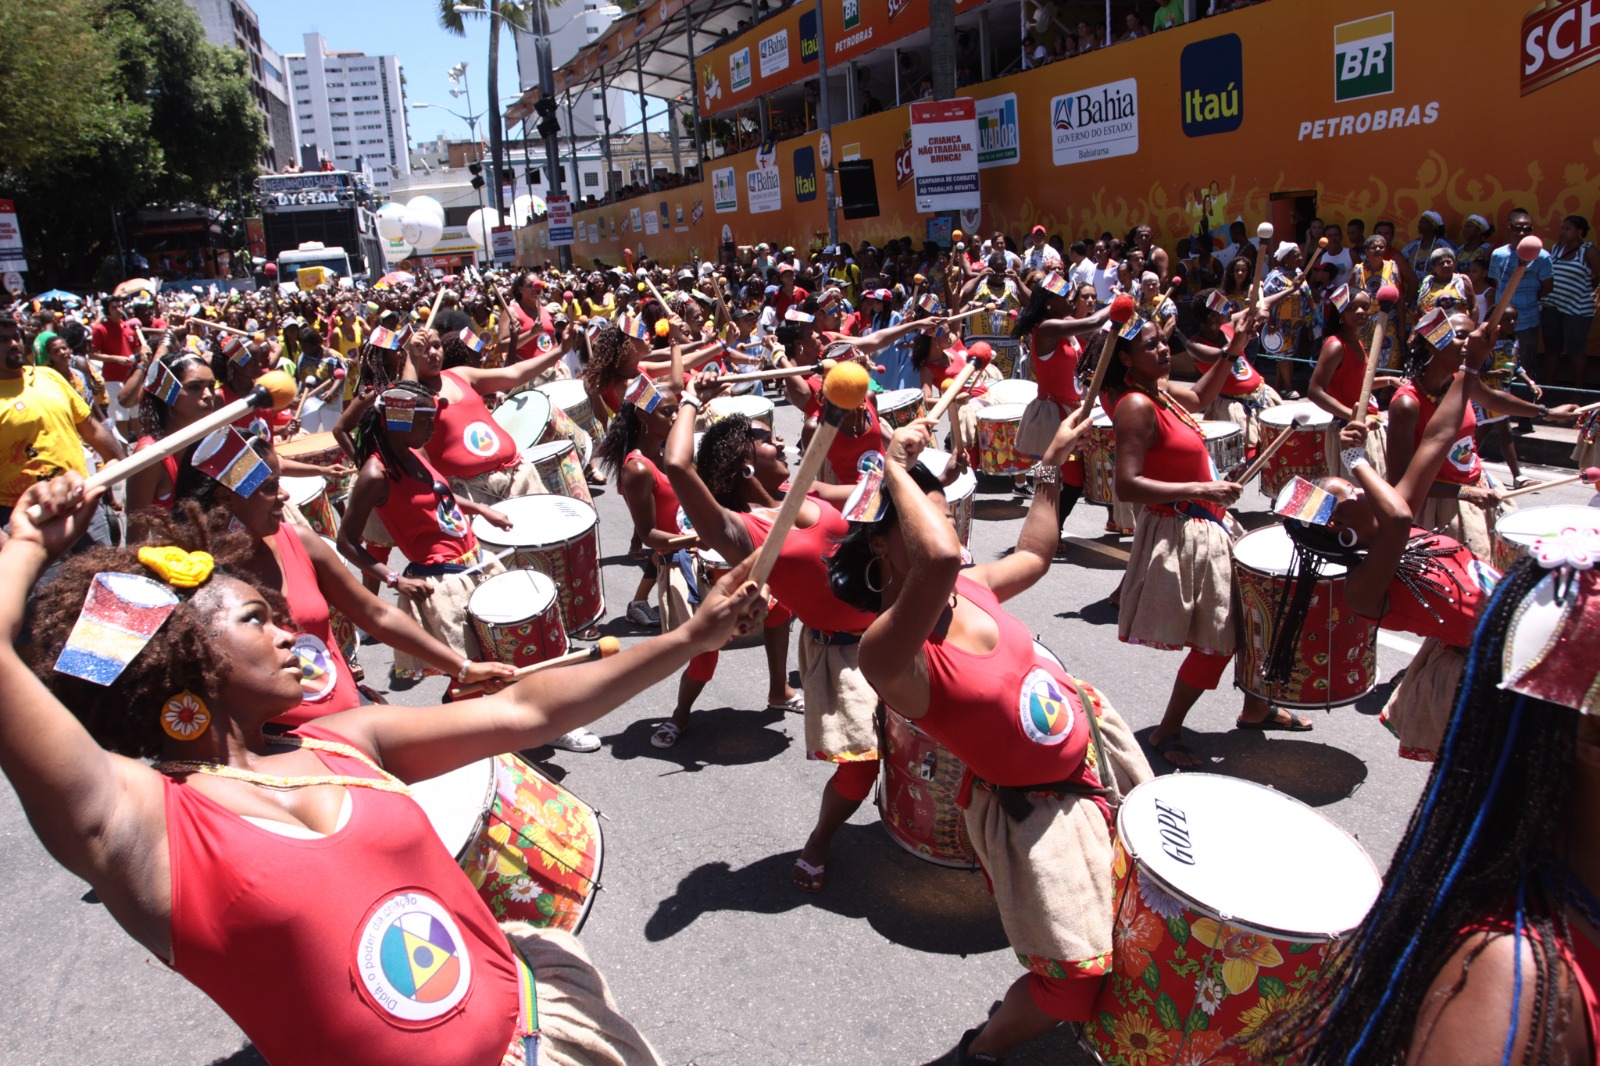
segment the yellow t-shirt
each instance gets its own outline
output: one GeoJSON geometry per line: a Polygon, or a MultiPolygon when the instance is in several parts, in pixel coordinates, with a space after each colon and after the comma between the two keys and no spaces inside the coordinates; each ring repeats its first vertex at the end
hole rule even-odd
{"type": "Polygon", "coordinates": [[[78,424],[90,416],[90,408],[74,388],[53,369],[46,367],[24,367],[21,379],[0,380],[0,505],[13,506],[28,486],[54,477],[68,470],[87,472],[78,424]]]}
{"type": "Polygon", "coordinates": [[[330,345],[344,361],[347,371],[347,375],[342,395],[347,403],[354,399],[359,375],[354,369],[366,332],[364,324],[358,319],[353,322],[354,330],[354,338],[348,338],[338,326],[333,329],[330,340],[330,345]]]}

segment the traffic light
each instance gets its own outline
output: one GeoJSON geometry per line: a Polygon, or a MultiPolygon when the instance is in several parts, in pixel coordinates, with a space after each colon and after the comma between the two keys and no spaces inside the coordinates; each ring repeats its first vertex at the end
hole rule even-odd
{"type": "Polygon", "coordinates": [[[470,184],[475,189],[481,189],[486,185],[485,180],[482,175],[483,167],[481,163],[475,161],[468,164],[468,169],[472,176],[470,184]]]}
{"type": "Polygon", "coordinates": [[[547,138],[557,136],[560,128],[556,118],[558,106],[554,100],[549,98],[542,98],[534,102],[534,110],[541,117],[536,129],[541,138],[547,138]]]}

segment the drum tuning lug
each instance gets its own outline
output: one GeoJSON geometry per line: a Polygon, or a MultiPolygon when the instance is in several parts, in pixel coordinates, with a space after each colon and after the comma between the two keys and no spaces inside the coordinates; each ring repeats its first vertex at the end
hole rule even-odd
{"type": "Polygon", "coordinates": [[[919,767],[918,773],[920,778],[925,781],[932,781],[935,777],[937,765],[937,756],[935,752],[929,751],[924,756],[919,767]]]}
{"type": "Polygon", "coordinates": [[[596,809],[594,813],[598,819],[609,821],[610,820],[608,816],[602,811],[596,809]]]}

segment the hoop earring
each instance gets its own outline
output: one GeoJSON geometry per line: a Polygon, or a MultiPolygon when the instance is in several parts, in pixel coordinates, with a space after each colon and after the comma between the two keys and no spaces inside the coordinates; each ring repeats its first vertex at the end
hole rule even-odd
{"type": "Polygon", "coordinates": [[[756,477],[756,471],[753,465],[747,462],[743,467],[743,476],[748,479],[756,477]]]}
{"type": "Polygon", "coordinates": [[[882,564],[882,557],[873,554],[866,567],[863,576],[863,580],[867,588],[874,593],[881,593],[884,587],[881,581],[878,585],[874,585],[871,579],[873,565],[878,564],[881,570],[882,564]]]}
{"type": "Polygon", "coordinates": [[[1347,527],[1343,527],[1338,531],[1337,538],[1340,545],[1347,549],[1352,549],[1356,546],[1357,540],[1357,535],[1353,528],[1347,527]],[[1350,535],[1347,543],[1346,534],[1350,535]]]}
{"type": "Polygon", "coordinates": [[[206,732],[211,722],[211,715],[204,701],[191,691],[186,689],[170,698],[163,705],[161,711],[161,724],[164,732],[172,739],[182,741],[196,740],[206,732]]]}

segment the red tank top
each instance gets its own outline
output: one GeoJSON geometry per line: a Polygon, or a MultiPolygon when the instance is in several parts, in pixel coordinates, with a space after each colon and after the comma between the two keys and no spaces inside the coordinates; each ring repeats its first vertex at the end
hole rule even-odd
{"type": "MultiPolygon", "coordinates": [[[[1233,358],[1229,376],[1222,387],[1221,394],[1229,396],[1247,396],[1252,394],[1264,384],[1264,379],[1245,355],[1241,354],[1233,358]]],[[[1215,363],[1200,360],[1191,350],[1191,356],[1199,372],[1204,375],[1215,363]]],[[[1223,326],[1223,332],[1226,339],[1225,344],[1233,342],[1233,329],[1228,326],[1223,326]]]]}
{"type": "Polygon", "coordinates": [[[477,391],[452,371],[444,371],[441,376],[454,384],[461,394],[461,399],[452,399],[437,412],[434,432],[425,447],[426,453],[438,469],[449,477],[471,478],[481,474],[510,467],[518,461],[517,447],[510,434],[496,423],[477,391]]]}
{"type": "Polygon", "coordinates": [[[661,470],[658,465],[641,451],[636,449],[627,455],[625,462],[638,459],[648,467],[653,479],[652,493],[654,502],[654,529],[673,535],[681,533],[676,522],[679,503],[668,478],[661,470]]]}
{"type": "MultiPolygon", "coordinates": [[[[863,632],[876,616],[847,605],[832,593],[827,566],[837,541],[848,532],[848,526],[837,508],[816,496],[807,496],[821,511],[818,521],[807,528],[794,527],[784,540],[778,560],[768,581],[768,587],[774,597],[807,627],[826,632],[863,632]]],[[[759,549],[771,531],[772,517],[741,512],[740,517],[750,534],[754,549],[759,549]]]]}
{"type": "MultiPolygon", "coordinates": [[[[1366,361],[1359,348],[1345,343],[1342,338],[1330,337],[1323,341],[1322,352],[1326,353],[1329,342],[1338,340],[1344,351],[1338,367],[1331,376],[1327,388],[1328,394],[1347,407],[1352,408],[1359,397],[1364,381],[1366,361]]],[[[1377,413],[1380,409],[1375,400],[1369,398],[1368,413],[1377,413]]]]}
{"type": "MultiPolygon", "coordinates": [[[[168,778],[164,791],[171,871],[173,968],[218,1003],[270,1062],[338,1066],[354,1063],[433,1063],[478,1066],[499,1062],[516,1032],[519,980],[511,948],[488,908],[436,835],[421,808],[409,797],[368,788],[349,788],[350,818],[342,828],[324,839],[293,839],[249,823],[195,789],[168,778]]],[[[376,773],[357,759],[318,751],[330,773],[371,779],[376,773]]],[[[339,742],[344,738],[306,725],[302,735],[339,742]]]]}
{"type": "MultiPolygon", "coordinates": [[[[1170,395],[1163,393],[1160,401],[1152,400],[1156,413],[1157,437],[1146,453],[1143,476],[1156,481],[1178,483],[1211,481],[1217,478],[1200,424],[1170,395]]],[[[1225,514],[1225,508],[1199,501],[1187,501],[1188,506],[1201,508],[1221,519],[1225,514]]],[[[1174,504],[1150,505],[1158,513],[1167,514],[1180,513],[1174,504]]],[[[1116,398],[1118,404],[1131,393],[1124,392],[1116,398]]]]}
{"type": "Polygon", "coordinates": [[[862,456],[869,452],[881,452],[883,448],[881,429],[875,400],[869,398],[862,408],[866,413],[866,426],[860,434],[851,436],[841,429],[828,449],[828,459],[839,485],[855,485],[860,477],[858,464],[862,456]]]}
{"type": "Polygon", "coordinates": [[[1072,780],[1099,787],[1085,761],[1090,729],[1075,687],[1060,666],[1036,652],[1029,629],[1003,609],[991,590],[964,576],[957,576],[955,591],[994,620],[1001,632],[995,650],[985,656],[959,649],[936,633],[923,644],[930,688],[929,711],[916,724],[963,760],[977,776],[993,784],[1015,786],[1072,780]]]}
{"type": "MultiPolygon", "coordinates": [[[[1475,442],[1477,423],[1473,406],[1466,403],[1456,442],[1452,444],[1436,476],[1438,482],[1457,485],[1475,485],[1482,476],[1483,470],[1475,442]]],[[[1421,411],[1413,435],[1413,447],[1419,447],[1429,424],[1438,406],[1423,394],[1414,382],[1407,380],[1396,389],[1395,397],[1406,395],[1415,399],[1421,411]]]]}
{"type": "MultiPolygon", "coordinates": [[[[390,535],[407,560],[420,565],[434,565],[454,561],[478,548],[477,540],[451,493],[438,498],[431,485],[403,473],[399,481],[388,479],[388,499],[376,509],[390,535]]],[[[443,480],[435,468],[420,454],[413,452],[436,481],[443,480]]]]}
{"type": "MultiPolygon", "coordinates": [[[[1558,938],[1556,946],[1558,955],[1569,967],[1584,1005],[1585,1023],[1591,1044],[1591,1066],[1600,1066],[1600,994],[1600,950],[1581,930],[1574,928],[1570,936],[1558,938]]],[[[1470,925],[1461,931],[1464,936],[1484,932],[1512,935],[1515,929],[1515,905],[1508,905],[1504,912],[1482,922],[1470,925]]],[[[1535,929],[1524,928],[1523,937],[1537,939],[1539,935],[1535,929]]]]}
{"type": "Polygon", "coordinates": [[[541,309],[538,323],[516,302],[509,306],[518,321],[519,344],[514,354],[517,360],[524,361],[534,358],[541,353],[538,343],[540,335],[553,332],[553,322],[548,312],[541,309]]]}
{"type": "MultiPolygon", "coordinates": [[[[154,496],[152,505],[170,513],[174,506],[173,488],[179,475],[179,458],[174,455],[163,459],[161,463],[168,476],[168,489],[166,493],[154,496]]],[[[135,442],[135,454],[156,443],[155,438],[148,436],[142,436],[135,442]]]]}
{"type": "Polygon", "coordinates": [[[1062,340],[1051,350],[1042,351],[1037,344],[1037,328],[1033,333],[1033,371],[1039,387],[1039,398],[1073,406],[1082,398],[1075,376],[1082,349],[1076,337],[1068,337],[1062,340]]]}
{"type": "Polygon", "coordinates": [[[276,721],[297,725],[328,714],[358,706],[360,701],[355,681],[331,633],[329,622],[329,606],[318,585],[315,567],[299,536],[293,529],[284,526],[267,541],[276,547],[283,576],[283,591],[293,623],[298,631],[294,649],[302,664],[302,686],[304,698],[301,706],[279,717],[276,721]]]}
{"type": "MultiPolygon", "coordinates": [[[[1450,549],[1450,554],[1432,560],[1424,579],[1416,584],[1426,603],[1420,603],[1415,595],[1396,577],[1387,591],[1386,610],[1379,623],[1381,628],[1413,633],[1423,637],[1435,637],[1456,648],[1466,648],[1471,645],[1480,610],[1490,597],[1501,576],[1497,570],[1477,559],[1467,547],[1442,534],[1432,534],[1422,543],[1424,547],[1450,549]]],[[[1427,531],[1413,527],[1411,537],[1423,536],[1427,531]]]]}

